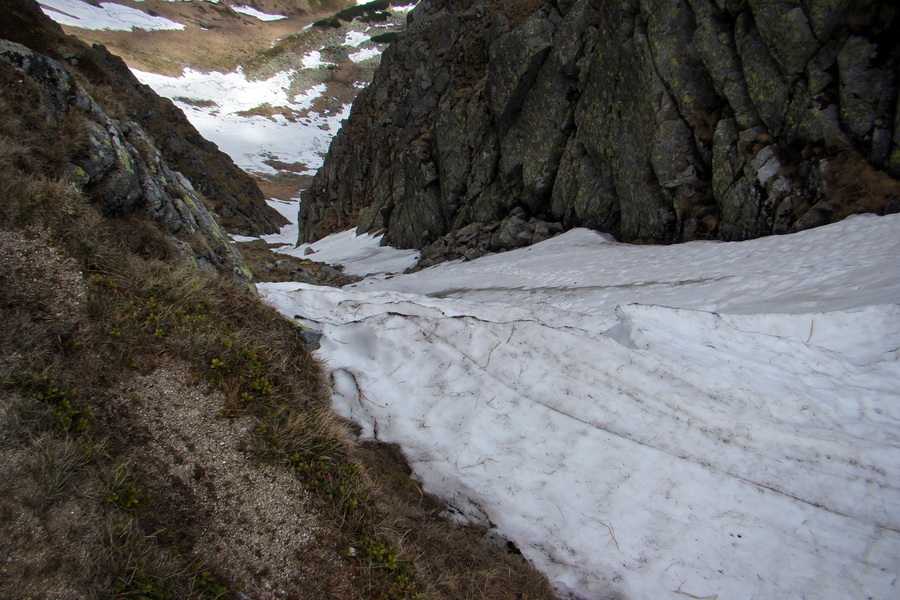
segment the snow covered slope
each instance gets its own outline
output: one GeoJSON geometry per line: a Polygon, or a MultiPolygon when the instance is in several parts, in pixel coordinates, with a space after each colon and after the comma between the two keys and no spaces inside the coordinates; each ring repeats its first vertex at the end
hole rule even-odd
{"type": "MultiPolygon", "coordinates": [[[[735,243],[695,243],[668,247],[624,246],[588,230],[576,230],[530,248],[394,277],[373,277],[343,291],[288,283],[261,285],[267,300],[287,315],[324,330],[319,357],[326,363],[337,409],[363,426],[363,435],[401,444],[427,490],[445,498],[466,518],[487,522],[515,543],[566,594],[581,598],[895,598],[900,596],[900,264],[900,216],[858,216],[837,224],[792,235],[735,243]]],[[[370,254],[372,242],[347,235],[313,245],[334,260],[341,244],[354,243],[370,254]]],[[[340,260],[353,265],[351,252],[340,260]]]]}
{"type": "Polygon", "coordinates": [[[119,4],[115,2],[106,2],[96,5],[78,0],[40,0],[40,4],[46,15],[63,25],[98,30],[122,30],[126,31],[141,29],[148,31],[165,30],[181,30],[186,29],[184,25],[159,16],[151,15],[132,7],[119,4]]]}

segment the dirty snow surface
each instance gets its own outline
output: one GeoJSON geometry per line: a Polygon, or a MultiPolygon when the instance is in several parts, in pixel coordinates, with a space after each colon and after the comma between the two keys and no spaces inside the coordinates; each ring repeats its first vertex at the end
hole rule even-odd
{"type": "MultiPolygon", "coordinates": [[[[318,355],[326,365],[336,408],[362,426],[363,435],[401,444],[426,489],[449,501],[460,519],[484,522],[509,539],[569,597],[644,599],[899,598],[900,584],[900,216],[857,216],[837,224],[796,234],[738,243],[703,242],[664,247],[622,245],[589,230],[574,230],[536,246],[465,263],[446,264],[410,275],[378,275],[341,290],[291,283],[260,285],[268,303],[324,333],[318,355]]],[[[355,254],[368,257],[368,271],[380,269],[370,250],[378,245],[349,233],[312,245],[317,254],[352,266],[355,254]]],[[[380,270],[399,268],[416,258],[382,251],[380,270]]]]}

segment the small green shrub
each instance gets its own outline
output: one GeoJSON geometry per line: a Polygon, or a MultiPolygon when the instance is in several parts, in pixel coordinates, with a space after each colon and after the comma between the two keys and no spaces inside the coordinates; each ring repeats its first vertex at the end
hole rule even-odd
{"type": "Polygon", "coordinates": [[[67,388],[56,382],[51,376],[44,374],[37,376],[26,374],[20,382],[31,381],[32,393],[33,398],[50,407],[56,424],[64,431],[75,435],[88,431],[94,417],[91,410],[80,406],[77,390],[67,388]]]}
{"type": "Polygon", "coordinates": [[[114,478],[104,500],[125,510],[135,509],[144,501],[145,495],[136,485],[131,474],[127,471],[123,470],[119,470],[114,473],[114,478]]]}

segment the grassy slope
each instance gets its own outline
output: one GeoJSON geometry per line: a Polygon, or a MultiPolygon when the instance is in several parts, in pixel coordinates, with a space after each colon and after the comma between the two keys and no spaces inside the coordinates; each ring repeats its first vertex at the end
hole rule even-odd
{"type": "Polygon", "coordinates": [[[137,218],[107,222],[64,177],[68,159],[80,144],[81,129],[76,121],[52,130],[30,107],[36,103],[27,90],[4,84],[0,89],[0,323],[0,507],[0,547],[7,561],[0,566],[0,596],[7,598],[195,598],[234,597],[239,589],[256,598],[271,597],[278,588],[295,598],[551,598],[546,582],[517,556],[485,543],[479,529],[456,527],[438,517],[442,504],[422,493],[396,449],[350,441],[346,426],[331,413],[327,389],[299,331],[235,282],[169,263],[168,238],[151,223],[137,218]],[[272,521],[251,522],[257,514],[272,515],[272,521]],[[293,501],[288,516],[277,507],[293,501]]]}

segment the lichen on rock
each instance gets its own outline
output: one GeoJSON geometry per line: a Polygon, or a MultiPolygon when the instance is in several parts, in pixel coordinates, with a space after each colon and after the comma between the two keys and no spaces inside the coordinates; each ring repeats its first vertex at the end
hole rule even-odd
{"type": "Polygon", "coordinates": [[[473,256],[483,251],[476,235],[460,246],[458,234],[470,225],[497,226],[498,241],[516,210],[530,220],[599,229],[623,241],[668,243],[700,239],[736,240],[795,231],[862,211],[883,213],[900,203],[893,184],[900,175],[898,88],[900,13],[884,0],[839,1],[719,2],[712,0],[635,0],[617,3],[576,0],[523,3],[481,0],[464,5],[452,0],[424,0],[410,15],[409,26],[388,48],[371,87],[361,94],[302,203],[300,241],[309,242],[351,225],[368,232],[384,231],[386,242],[401,247],[448,248],[444,257],[473,256]],[[838,185],[829,165],[851,163],[864,167],[878,186],[838,185]],[[878,187],[877,199],[860,197],[878,187]]]}
{"type": "Polygon", "coordinates": [[[141,125],[133,120],[111,118],[61,63],[16,43],[0,39],[0,69],[11,71],[22,86],[28,86],[39,100],[34,107],[51,127],[60,127],[69,119],[77,119],[83,130],[80,147],[74,151],[68,171],[71,181],[85,192],[108,218],[135,214],[153,220],[174,237],[185,259],[199,265],[219,268],[234,274],[238,279],[249,282],[248,272],[239,253],[234,248],[189,181],[169,165],[141,125]]]}

